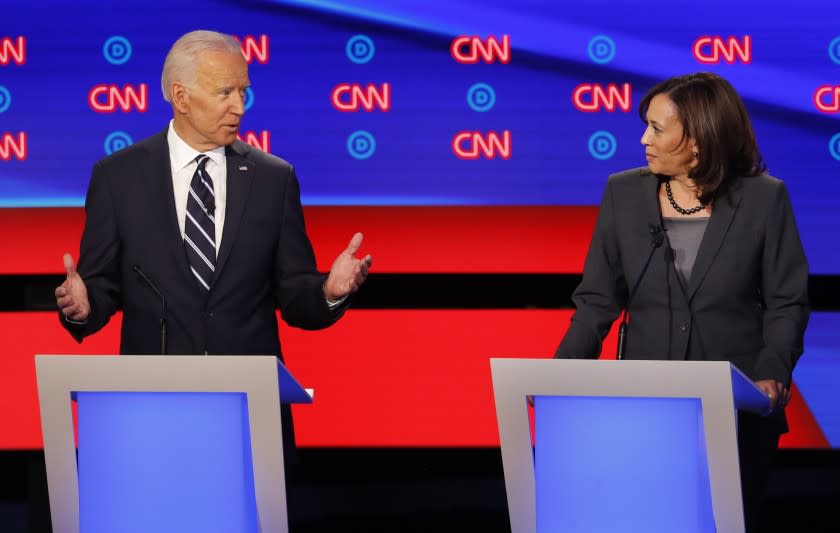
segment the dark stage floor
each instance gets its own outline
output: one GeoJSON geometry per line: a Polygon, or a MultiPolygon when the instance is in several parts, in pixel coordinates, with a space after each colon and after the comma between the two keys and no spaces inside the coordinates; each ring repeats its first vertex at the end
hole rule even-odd
{"type": "MultiPolygon", "coordinates": [[[[350,532],[444,532],[453,531],[510,532],[499,449],[303,449],[298,451],[298,463],[294,470],[289,500],[291,533],[335,531],[350,532]]],[[[840,451],[787,451],[779,453],[763,512],[764,531],[789,533],[840,532],[840,451]]],[[[42,452],[0,452],[0,533],[50,532],[42,452]]]]}

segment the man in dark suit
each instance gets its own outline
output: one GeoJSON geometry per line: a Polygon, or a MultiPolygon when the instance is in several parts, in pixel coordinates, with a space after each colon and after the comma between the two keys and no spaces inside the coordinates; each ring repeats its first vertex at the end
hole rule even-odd
{"type": "Polygon", "coordinates": [[[284,320],[294,326],[312,330],[327,327],[340,318],[350,295],[364,282],[372,257],[354,258],[362,242],[361,234],[354,235],[347,249],[337,257],[328,276],[318,273],[312,248],[306,233],[295,171],[288,163],[236,140],[244,108],[245,91],[249,86],[247,65],[234,38],[213,32],[197,31],[181,36],[167,55],[162,76],[163,97],[172,105],[173,119],[164,131],[103,159],[94,166],[86,202],[87,217],[81,244],[78,271],[70,254],[63,256],[67,279],[55,291],[62,324],[78,341],[104,327],[119,305],[124,309],[120,353],[135,354],[260,354],[281,355],[275,309],[279,306],[284,320]],[[161,319],[168,325],[168,336],[161,347],[161,319]]]}

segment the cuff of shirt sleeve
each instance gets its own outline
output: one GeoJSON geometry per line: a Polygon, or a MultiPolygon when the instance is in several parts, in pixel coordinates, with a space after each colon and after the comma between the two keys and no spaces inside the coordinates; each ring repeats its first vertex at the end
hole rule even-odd
{"type": "Polygon", "coordinates": [[[348,294],[343,297],[338,299],[332,300],[328,298],[326,298],[326,302],[330,310],[332,310],[341,305],[348,297],[348,294]]]}

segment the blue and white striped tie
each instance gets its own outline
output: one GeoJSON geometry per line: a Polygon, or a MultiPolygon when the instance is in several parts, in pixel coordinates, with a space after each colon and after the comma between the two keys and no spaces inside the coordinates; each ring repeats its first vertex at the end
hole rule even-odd
{"type": "Polygon", "coordinates": [[[203,292],[208,295],[215,269],[216,259],[215,226],[215,198],[212,179],[205,169],[209,157],[205,155],[199,155],[196,159],[198,164],[191,181],[187,203],[184,237],[184,243],[191,270],[203,292]]]}

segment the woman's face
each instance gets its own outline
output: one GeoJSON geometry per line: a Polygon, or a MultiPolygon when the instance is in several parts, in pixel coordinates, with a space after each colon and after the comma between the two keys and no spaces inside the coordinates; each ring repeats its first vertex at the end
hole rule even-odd
{"type": "Polygon", "coordinates": [[[694,139],[687,138],[681,143],[683,135],[683,126],[679,118],[676,106],[667,95],[660,93],[651,99],[647,112],[647,126],[641,139],[641,143],[645,146],[645,155],[651,172],[672,177],[685,177],[690,169],[696,165],[696,158],[691,153],[697,149],[694,139]]]}

